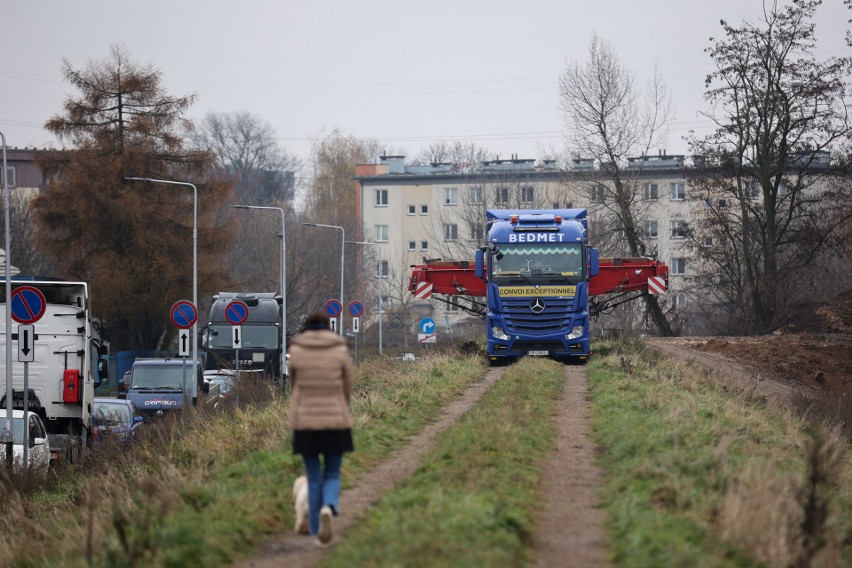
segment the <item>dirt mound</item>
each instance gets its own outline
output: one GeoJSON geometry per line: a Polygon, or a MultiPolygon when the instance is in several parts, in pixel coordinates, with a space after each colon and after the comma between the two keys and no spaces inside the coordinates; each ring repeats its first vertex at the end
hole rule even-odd
{"type": "Polygon", "coordinates": [[[826,303],[814,303],[802,304],[782,318],[774,330],[786,333],[806,332],[811,333],[852,333],[852,290],[847,290],[826,303]]]}

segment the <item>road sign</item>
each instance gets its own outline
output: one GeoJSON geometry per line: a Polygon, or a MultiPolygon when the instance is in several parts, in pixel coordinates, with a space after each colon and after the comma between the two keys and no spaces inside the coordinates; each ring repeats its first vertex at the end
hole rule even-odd
{"type": "Polygon", "coordinates": [[[353,329],[353,333],[359,333],[360,329],[360,318],[358,317],[353,317],[352,321],[353,329]]]}
{"type": "Polygon", "coordinates": [[[235,324],[232,328],[232,347],[235,349],[239,349],[241,346],[241,326],[235,324]]]}
{"type": "Polygon", "coordinates": [[[436,333],[419,333],[418,336],[418,343],[436,343],[436,333]]]}
{"type": "Polygon", "coordinates": [[[226,319],[235,326],[238,326],[244,322],[248,316],[248,306],[243,302],[239,300],[231,300],[226,307],[225,311],[226,319]]]}
{"type": "Polygon", "coordinates": [[[358,317],[362,315],[364,311],[364,305],[359,301],[351,301],[348,306],[348,310],[351,316],[358,317]]]}
{"type": "Polygon", "coordinates": [[[20,286],[11,291],[11,305],[12,311],[11,315],[14,320],[21,324],[32,324],[38,321],[44,315],[46,308],[46,301],[44,296],[40,290],[31,286],[20,286]]]}
{"type": "Polygon", "coordinates": [[[192,302],[185,300],[180,300],[171,306],[170,315],[172,323],[177,327],[183,329],[190,328],[197,322],[197,310],[192,302]]]}
{"type": "Polygon", "coordinates": [[[340,301],[336,299],[332,299],[327,301],[325,305],[325,310],[330,318],[336,318],[341,314],[342,310],[342,305],[340,301]]]}
{"type": "Polygon", "coordinates": [[[190,330],[186,328],[181,328],[178,334],[178,355],[182,357],[188,356],[190,351],[190,330]]]}
{"type": "Polygon", "coordinates": [[[34,325],[30,324],[24,325],[23,324],[18,326],[18,362],[34,362],[34,342],[35,338],[34,325]]]}
{"type": "Polygon", "coordinates": [[[336,332],[337,332],[337,321],[339,321],[335,318],[330,319],[331,331],[336,332]]]}
{"type": "Polygon", "coordinates": [[[431,333],[435,331],[435,323],[433,319],[427,317],[422,319],[419,323],[420,332],[423,334],[431,333]]]}

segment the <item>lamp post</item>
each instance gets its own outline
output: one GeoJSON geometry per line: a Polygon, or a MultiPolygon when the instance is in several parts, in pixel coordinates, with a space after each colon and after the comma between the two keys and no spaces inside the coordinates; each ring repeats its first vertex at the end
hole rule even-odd
{"type": "Polygon", "coordinates": [[[13,385],[11,331],[11,272],[10,249],[10,194],[9,194],[5,135],[0,132],[0,139],[2,139],[2,150],[3,202],[5,233],[5,323],[6,393],[7,409],[2,441],[5,445],[7,465],[11,471],[13,456],[13,438],[12,425],[13,403],[13,385]]]}
{"type": "Polygon", "coordinates": [[[343,333],[343,310],[345,309],[344,300],[344,256],[345,236],[345,232],[344,228],[340,226],[315,223],[303,223],[303,225],[315,227],[319,227],[332,228],[341,230],[341,250],[340,283],[340,295],[339,300],[341,304],[341,308],[340,319],[338,328],[338,332],[342,337],[343,333]]]}
{"type": "Polygon", "coordinates": [[[282,307],[282,319],[281,330],[282,334],[281,345],[281,355],[280,364],[282,376],[286,377],[286,342],[287,320],[286,295],[286,248],[285,225],[286,218],[284,209],[279,207],[263,206],[237,205],[233,205],[232,208],[252,210],[275,210],[280,211],[281,215],[282,238],[281,253],[281,285],[282,307]]]}
{"type": "MultiPolygon", "coordinates": [[[[378,311],[379,318],[378,334],[379,350],[380,356],[383,352],[382,327],[383,312],[382,311],[382,276],[377,269],[376,277],[378,282],[378,311]]],[[[380,246],[378,243],[362,241],[346,241],[352,244],[354,244],[379,247],[380,251],[380,246]]]]}
{"type": "MultiPolygon", "coordinates": [[[[193,244],[193,304],[198,311],[197,286],[197,215],[198,195],[196,186],[191,183],[185,182],[150,178],[136,177],[124,177],[125,181],[137,181],[169,185],[174,185],[192,188],[194,198],[193,217],[193,232],[192,230],[193,244]]],[[[198,359],[197,352],[198,339],[197,332],[197,320],[192,327],[193,338],[192,345],[192,372],[195,380],[195,375],[197,372],[198,359]]]]}

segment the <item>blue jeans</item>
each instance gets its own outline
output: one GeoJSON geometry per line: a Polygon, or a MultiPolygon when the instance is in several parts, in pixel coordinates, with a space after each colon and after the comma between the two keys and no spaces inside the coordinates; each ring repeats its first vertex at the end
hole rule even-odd
{"type": "Polygon", "coordinates": [[[339,513],[340,476],[343,454],[323,454],[324,460],[324,467],[321,466],[319,455],[303,455],[308,482],[309,514],[310,533],[314,535],[318,534],[320,510],[325,505],[332,507],[335,516],[339,513]]]}

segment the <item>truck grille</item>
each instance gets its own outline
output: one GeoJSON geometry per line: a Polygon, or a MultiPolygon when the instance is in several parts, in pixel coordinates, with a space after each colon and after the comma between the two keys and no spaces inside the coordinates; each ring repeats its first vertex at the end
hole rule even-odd
{"type": "Polygon", "coordinates": [[[531,298],[503,298],[502,303],[507,333],[528,336],[543,335],[557,333],[568,333],[568,329],[571,324],[571,311],[573,307],[573,298],[545,298],[546,307],[541,313],[537,314],[530,310],[530,304],[531,298]]]}

